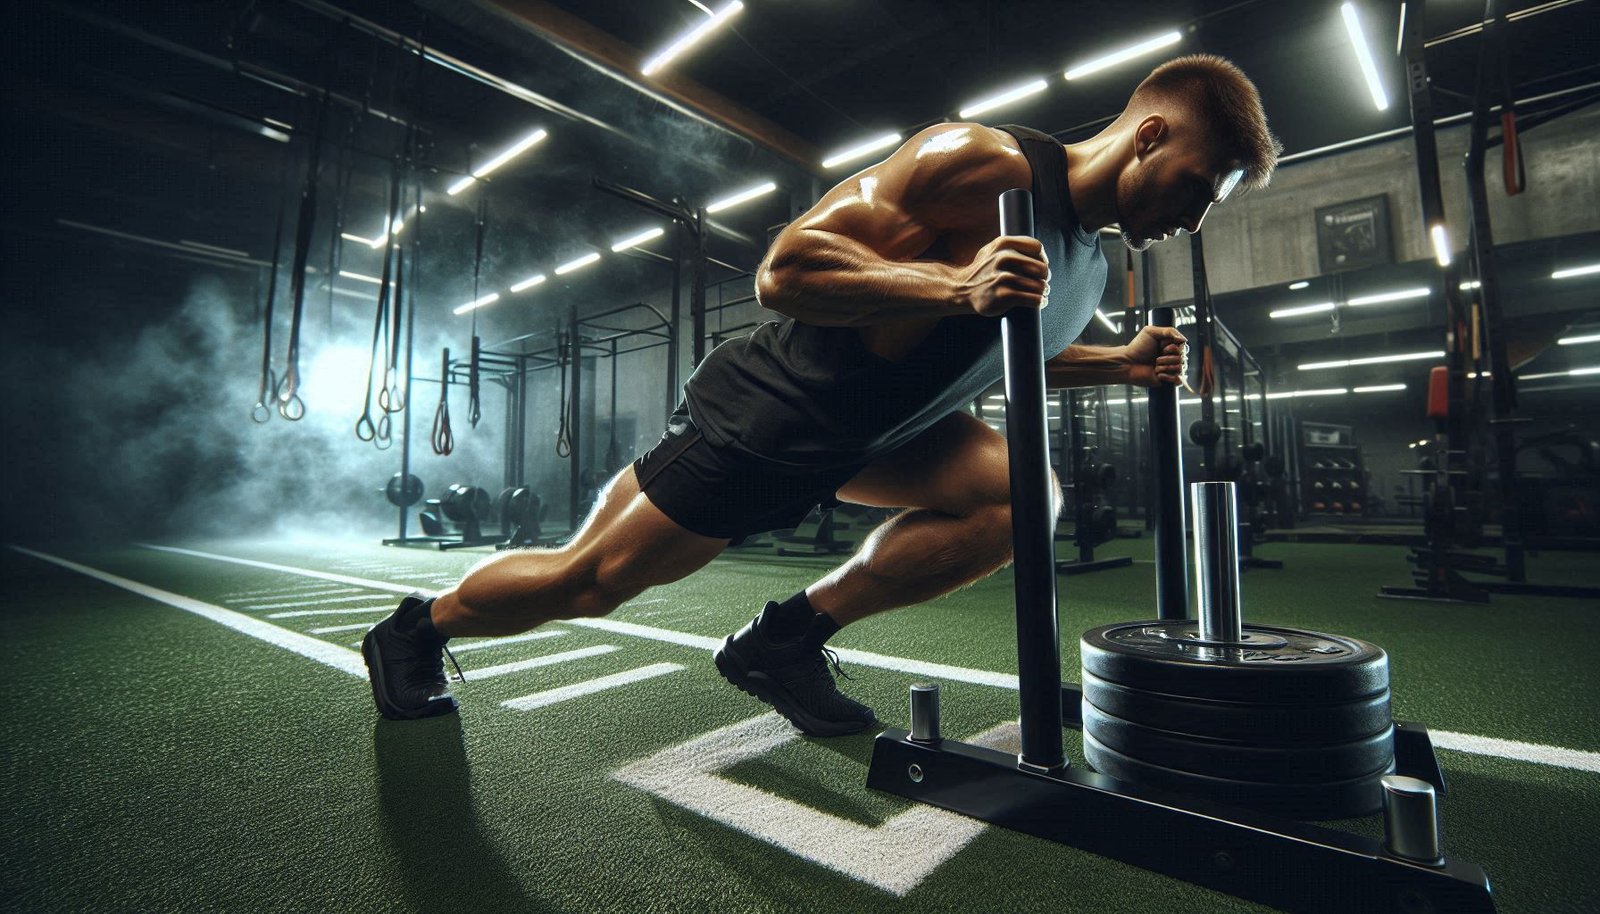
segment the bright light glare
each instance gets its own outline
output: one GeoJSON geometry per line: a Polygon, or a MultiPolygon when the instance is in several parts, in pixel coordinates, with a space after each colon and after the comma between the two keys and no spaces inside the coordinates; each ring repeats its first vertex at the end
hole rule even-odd
{"type": "Polygon", "coordinates": [[[1442,358],[1446,355],[1443,351],[1420,352],[1369,357],[1355,359],[1303,364],[1298,366],[1299,370],[1313,370],[1337,368],[1386,363],[1442,358]]]}
{"type": "Polygon", "coordinates": [[[1126,61],[1177,43],[1181,40],[1181,33],[1174,30],[1129,47],[1075,66],[1065,71],[1064,76],[1066,80],[1074,80],[1126,61]]]}
{"type": "Polygon", "coordinates": [[[474,301],[458,307],[453,310],[453,313],[458,316],[488,305],[498,301],[500,297],[499,293],[491,293],[474,301]]]}
{"type": "Polygon", "coordinates": [[[546,281],[547,277],[543,274],[535,274],[511,286],[509,291],[513,293],[517,293],[525,290],[546,281]]]}
{"type": "Polygon", "coordinates": [[[615,243],[611,247],[611,251],[620,252],[639,245],[645,242],[664,235],[665,231],[663,227],[655,227],[615,243]]]}
{"type": "Polygon", "coordinates": [[[1341,12],[1361,69],[1378,111],[1386,110],[1389,104],[1386,92],[1379,78],[1375,64],[1353,3],[1345,2],[1341,7],[1341,12]]]}
{"type": "Polygon", "coordinates": [[[564,275],[571,272],[593,263],[599,260],[601,256],[598,252],[591,252],[555,268],[554,273],[558,275],[564,275]]]}
{"type": "Polygon", "coordinates": [[[1441,268],[1449,267],[1452,257],[1450,244],[1446,228],[1442,225],[1433,225],[1430,231],[1430,235],[1437,262],[1441,268]]]}
{"type": "Polygon", "coordinates": [[[889,133],[835,153],[824,159],[821,167],[832,168],[857,160],[880,150],[899,143],[903,137],[898,133],[889,133]]]}
{"type": "Polygon", "coordinates": [[[744,4],[739,0],[732,2],[696,25],[676,39],[644,65],[641,71],[645,76],[653,75],[668,63],[697,43],[706,35],[742,9],[744,4]]]}
{"type": "Polygon", "coordinates": [[[1577,267],[1562,269],[1555,271],[1551,274],[1551,279],[1564,279],[1600,273],[1600,263],[1596,263],[1577,267]]]}
{"type": "Polygon", "coordinates": [[[713,214],[728,209],[776,190],[776,184],[769,181],[714,202],[706,206],[706,213],[713,214]]]}
{"type": "Polygon", "coordinates": [[[1269,318],[1276,319],[1330,311],[1335,309],[1334,303],[1327,302],[1275,310],[1269,312],[1269,318]]]}
{"type": "Polygon", "coordinates": [[[1348,301],[1349,306],[1362,306],[1400,301],[1423,297],[1427,297],[1431,293],[1428,288],[1421,287],[1353,298],[1348,301]]]}
{"type": "Polygon", "coordinates": [[[1040,78],[961,108],[957,116],[964,121],[989,111],[1041,92],[1047,88],[1046,80],[1040,78]]]}

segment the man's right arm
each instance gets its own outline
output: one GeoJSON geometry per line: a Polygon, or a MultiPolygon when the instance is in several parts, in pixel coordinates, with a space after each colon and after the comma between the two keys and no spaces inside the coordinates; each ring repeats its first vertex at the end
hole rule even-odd
{"type": "Polygon", "coordinates": [[[763,306],[809,324],[841,326],[862,326],[965,313],[998,313],[1029,300],[1038,307],[1047,273],[1037,241],[1027,238],[995,238],[971,264],[959,265],[918,259],[943,232],[992,237],[998,233],[998,192],[1029,183],[1030,172],[1019,152],[997,139],[992,131],[975,125],[947,124],[920,132],[882,163],[862,171],[828,192],[813,208],[781,232],[757,273],[757,294],[763,306]]]}

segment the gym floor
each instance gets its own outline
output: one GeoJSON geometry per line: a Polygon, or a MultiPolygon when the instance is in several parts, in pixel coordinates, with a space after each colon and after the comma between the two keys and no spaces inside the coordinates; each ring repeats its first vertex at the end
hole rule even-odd
{"type": "MultiPolygon", "coordinates": [[[[863,785],[873,736],[806,739],[716,675],[708,649],[771,598],[787,596],[839,561],[732,552],[685,581],[648,592],[608,619],[548,625],[533,638],[452,643],[466,674],[460,715],[399,725],[376,717],[356,643],[405,591],[446,587],[485,553],[387,549],[375,543],[277,540],[0,549],[9,598],[4,652],[12,689],[2,708],[6,911],[228,911],[893,912],[1241,912],[1267,909],[1102,858],[868,791],[863,785]]],[[[1261,549],[1288,567],[1245,574],[1245,619],[1352,635],[1391,652],[1395,716],[1431,728],[1451,789],[1442,804],[1446,853],[1486,870],[1502,913],[1600,912],[1600,610],[1584,601],[1498,596],[1486,607],[1378,600],[1379,585],[1410,581],[1401,547],[1286,543],[1261,549]]],[[[1010,571],[924,606],[867,620],[838,636],[852,694],[876,706],[885,726],[906,726],[906,687],[928,679],[942,683],[945,733],[1014,745],[1016,705],[1011,576],[1010,571]]],[[[1102,553],[1134,555],[1133,566],[1060,580],[1064,668],[1077,668],[1077,634],[1090,626],[1152,615],[1154,588],[1150,538],[1114,541],[1102,553]]],[[[1550,551],[1530,561],[1538,580],[1593,581],[1592,558],[1550,551]]],[[[1333,824],[1376,837],[1382,824],[1372,817],[1333,824]]],[[[1081,765],[1077,732],[1067,730],[1068,753],[1081,765]]]]}

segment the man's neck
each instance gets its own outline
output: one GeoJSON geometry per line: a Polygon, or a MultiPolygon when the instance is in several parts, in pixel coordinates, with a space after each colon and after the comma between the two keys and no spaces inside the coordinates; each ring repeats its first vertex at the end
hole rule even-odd
{"type": "Polygon", "coordinates": [[[1115,189],[1119,165],[1114,139],[1108,130],[1079,143],[1063,145],[1068,177],[1069,195],[1080,224],[1085,231],[1093,232],[1118,221],[1115,203],[1115,189]]]}

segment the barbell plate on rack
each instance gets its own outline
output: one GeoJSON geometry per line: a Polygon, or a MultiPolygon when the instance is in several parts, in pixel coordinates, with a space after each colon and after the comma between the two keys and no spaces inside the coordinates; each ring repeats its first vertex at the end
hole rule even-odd
{"type": "Polygon", "coordinates": [[[1274,784],[1323,784],[1354,779],[1386,768],[1394,762],[1393,727],[1388,725],[1378,732],[1355,740],[1321,745],[1276,745],[1248,740],[1227,740],[1157,729],[1110,715],[1085,700],[1082,704],[1083,729],[1104,747],[1141,761],[1192,774],[1274,784]]]}
{"type": "Polygon", "coordinates": [[[1229,740],[1253,740],[1260,743],[1284,745],[1340,743],[1365,737],[1385,729],[1391,723],[1390,693],[1386,691],[1345,702],[1288,706],[1270,703],[1270,695],[1259,701],[1237,702],[1195,698],[1147,691],[1109,682],[1086,672],[1082,678],[1082,698],[1106,713],[1150,727],[1229,740]]]}
{"type": "Polygon", "coordinates": [[[1356,700],[1389,689],[1388,657],[1380,647],[1352,638],[1302,630],[1245,624],[1242,634],[1263,640],[1262,646],[1210,647],[1187,641],[1197,624],[1191,620],[1156,620],[1099,626],[1084,633],[1081,643],[1082,669],[1098,678],[1144,691],[1214,700],[1296,706],[1356,700]]]}

